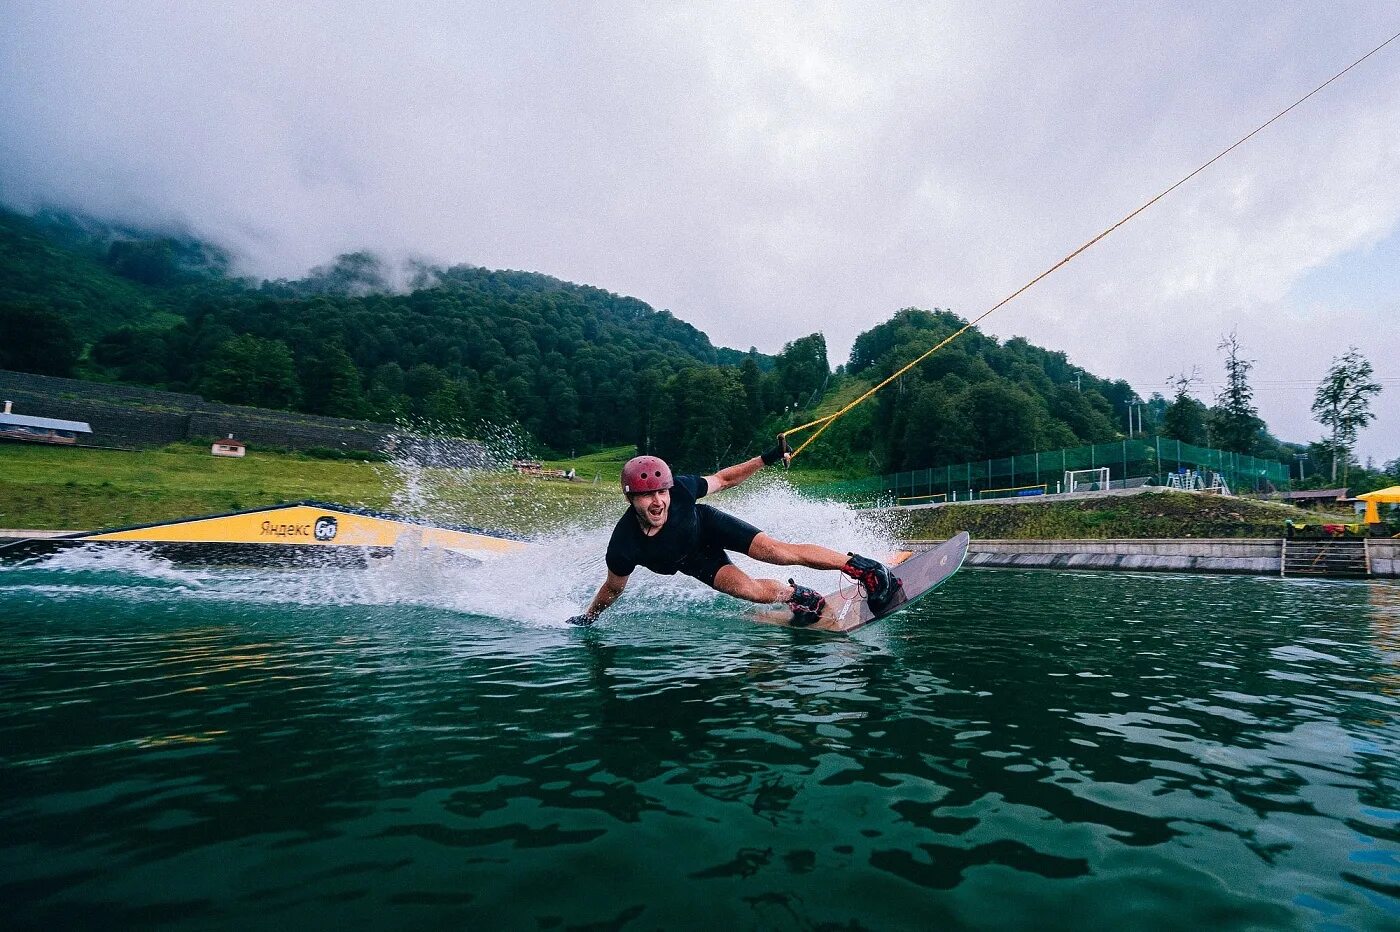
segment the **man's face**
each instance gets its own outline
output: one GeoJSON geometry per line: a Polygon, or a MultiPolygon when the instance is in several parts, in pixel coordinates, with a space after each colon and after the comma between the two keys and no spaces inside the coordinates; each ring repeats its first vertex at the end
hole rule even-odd
{"type": "Polygon", "coordinates": [[[641,523],[645,527],[658,529],[664,525],[668,516],[671,493],[669,489],[634,494],[629,497],[631,504],[641,523]]]}

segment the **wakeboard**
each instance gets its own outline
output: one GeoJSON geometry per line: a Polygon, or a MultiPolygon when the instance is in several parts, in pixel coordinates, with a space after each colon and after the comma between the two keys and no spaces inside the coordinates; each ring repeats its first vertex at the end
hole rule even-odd
{"type": "MultiPolygon", "coordinates": [[[[968,532],[962,532],[935,548],[908,556],[900,562],[890,561],[895,575],[901,580],[901,587],[891,602],[879,613],[874,612],[867,602],[862,588],[854,583],[826,596],[826,604],[819,622],[799,627],[810,630],[848,632],[874,621],[902,611],[951,578],[961,566],[966,556],[970,540],[968,532]]],[[[759,612],[758,621],[797,627],[791,624],[791,611],[784,609],[759,612]]]]}

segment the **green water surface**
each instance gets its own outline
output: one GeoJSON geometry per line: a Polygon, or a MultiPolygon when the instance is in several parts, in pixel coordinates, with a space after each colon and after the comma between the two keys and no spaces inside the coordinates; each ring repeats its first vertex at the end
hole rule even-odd
{"type": "Polygon", "coordinates": [[[721,596],[636,601],[590,631],[514,619],[506,592],[499,618],[413,602],[320,600],[316,585],[288,588],[288,575],[207,572],[195,580],[143,570],[0,568],[0,883],[6,928],[315,929],[1400,929],[1400,587],[1393,583],[967,570],[911,611],[845,638],[750,624],[721,596]]]}

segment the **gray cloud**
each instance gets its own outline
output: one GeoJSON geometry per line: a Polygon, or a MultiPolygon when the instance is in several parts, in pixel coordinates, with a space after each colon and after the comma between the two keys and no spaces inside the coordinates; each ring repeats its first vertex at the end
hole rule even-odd
{"type": "MultiPolygon", "coordinates": [[[[533,269],[635,295],[698,325],[719,343],[775,351],[787,340],[821,329],[839,359],[855,335],[908,304],[977,314],[1400,27],[1391,3],[1287,5],[803,4],[674,5],[237,3],[6,4],[0,57],[0,198],[22,208],[48,203],[141,223],[178,225],[232,247],[254,273],[293,276],[339,252],[366,246],[445,261],[533,269]]],[[[1182,366],[1219,373],[1218,338],[1234,328],[1258,365],[1260,407],[1275,431],[1294,440],[1316,437],[1304,393],[1278,382],[1315,379],[1350,342],[1365,346],[1380,375],[1400,379],[1391,349],[1400,330],[1394,275],[1400,240],[1400,41],[986,322],[987,330],[1061,348],[1094,373],[1127,378],[1146,395],[1182,366]]],[[[1400,455],[1400,381],[1383,394],[1361,451],[1385,459],[1400,455]]]]}

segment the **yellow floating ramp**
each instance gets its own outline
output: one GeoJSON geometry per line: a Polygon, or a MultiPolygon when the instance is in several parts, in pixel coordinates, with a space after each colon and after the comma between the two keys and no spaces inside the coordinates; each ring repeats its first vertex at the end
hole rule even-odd
{"type": "Polygon", "coordinates": [[[478,560],[521,550],[529,544],[515,535],[472,527],[432,523],[409,517],[309,500],[250,510],[39,539],[22,540],[0,547],[0,559],[19,559],[82,546],[130,546],[151,550],[181,562],[236,562],[240,563],[335,562],[388,556],[397,551],[435,549],[478,560]]]}

